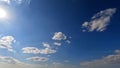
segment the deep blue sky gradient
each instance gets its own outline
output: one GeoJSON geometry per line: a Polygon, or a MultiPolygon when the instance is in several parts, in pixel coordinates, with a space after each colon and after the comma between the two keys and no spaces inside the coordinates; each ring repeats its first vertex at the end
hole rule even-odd
{"type": "MultiPolygon", "coordinates": [[[[73,0],[32,0],[31,4],[29,6],[24,4],[20,6],[12,5],[7,8],[11,8],[11,10],[10,10],[13,14],[14,19],[10,20],[11,23],[6,25],[7,24],[1,24],[0,22],[0,33],[4,34],[5,35],[13,35],[19,43],[14,46],[13,47],[19,52],[21,56],[25,57],[28,55],[22,55],[21,52],[22,54],[21,48],[34,45],[36,47],[41,48],[42,42],[47,42],[51,44],[53,43],[52,37],[55,32],[62,32],[68,36],[71,36],[71,44],[68,45],[64,42],[63,41],[62,47],[59,48],[57,53],[53,54],[52,57],[49,57],[53,60],[49,62],[55,61],[62,62],[62,60],[68,60],[72,61],[71,63],[75,64],[79,64],[80,62],[85,61],[101,58],[102,57],[113,53],[115,49],[120,49],[120,20],[119,22],[120,17],[120,13],[119,0],[73,0]],[[81,26],[85,21],[89,21],[92,16],[98,12],[108,8],[117,8],[117,11],[111,19],[111,21],[109,25],[105,31],[101,32],[95,32],[97,31],[91,32],[82,32],[81,26]]],[[[19,55],[15,55],[16,58],[18,58],[22,60],[23,59],[17,56],[19,55]]],[[[3,55],[12,55],[15,56],[13,54],[4,54],[3,52],[3,55]]]]}

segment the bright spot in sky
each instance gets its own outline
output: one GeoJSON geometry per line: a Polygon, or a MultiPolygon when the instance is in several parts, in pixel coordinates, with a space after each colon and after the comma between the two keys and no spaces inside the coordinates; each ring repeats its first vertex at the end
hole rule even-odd
{"type": "Polygon", "coordinates": [[[7,15],[6,11],[2,8],[0,8],[0,18],[6,18],[7,16],[7,15]]]}

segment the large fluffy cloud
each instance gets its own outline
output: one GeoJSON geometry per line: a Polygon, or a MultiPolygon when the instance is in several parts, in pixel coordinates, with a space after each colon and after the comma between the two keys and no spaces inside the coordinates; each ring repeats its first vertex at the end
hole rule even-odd
{"type": "Polygon", "coordinates": [[[106,28],[109,24],[111,18],[116,11],[116,8],[108,8],[110,9],[106,9],[99,12],[93,16],[89,22],[87,22],[87,21],[82,24],[82,28],[84,28],[83,32],[84,31],[94,31],[95,30],[100,32],[105,30],[106,28]]]}
{"type": "MultiPolygon", "coordinates": [[[[119,63],[120,65],[120,50],[116,50],[115,53],[116,54],[110,55],[109,55],[101,59],[96,60],[92,61],[83,62],[82,61],[81,66],[83,66],[87,68],[99,68],[100,65],[102,67],[103,65],[103,68],[104,68],[104,66],[107,68],[112,65],[114,66],[115,64],[116,66],[119,65],[119,67],[120,67],[119,63]]],[[[111,68],[113,68],[112,66],[111,68]]]]}
{"type": "Polygon", "coordinates": [[[13,36],[3,36],[5,37],[1,37],[0,40],[0,48],[3,48],[8,50],[9,51],[13,51],[12,44],[15,43],[16,40],[15,40],[13,36]]]}

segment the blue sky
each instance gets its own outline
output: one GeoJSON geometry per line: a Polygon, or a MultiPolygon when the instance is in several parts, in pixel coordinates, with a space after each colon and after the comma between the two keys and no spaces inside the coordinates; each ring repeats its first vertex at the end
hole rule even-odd
{"type": "Polygon", "coordinates": [[[0,0],[0,67],[5,68],[28,68],[26,67],[33,68],[86,68],[114,68],[114,67],[118,68],[120,67],[119,62],[120,64],[120,40],[120,33],[119,31],[120,27],[119,19],[120,15],[119,10],[120,9],[119,4],[119,0],[114,1],[106,0],[52,0],[0,0]]]}

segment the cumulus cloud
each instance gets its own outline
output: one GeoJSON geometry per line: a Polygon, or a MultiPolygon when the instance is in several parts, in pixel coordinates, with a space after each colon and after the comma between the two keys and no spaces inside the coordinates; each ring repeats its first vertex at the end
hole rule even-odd
{"type": "Polygon", "coordinates": [[[26,48],[22,48],[23,52],[23,53],[27,53],[38,54],[49,54],[56,53],[56,50],[54,50],[50,48],[39,49],[35,47],[24,47],[26,48]]]}
{"type": "Polygon", "coordinates": [[[60,32],[55,32],[53,37],[51,38],[54,40],[66,40],[67,38],[67,37],[64,33],[60,32]]]}
{"type": "Polygon", "coordinates": [[[61,43],[56,42],[52,43],[57,46],[61,46],[61,43]]]}
{"type": "Polygon", "coordinates": [[[92,17],[90,21],[87,21],[82,24],[82,28],[84,28],[83,31],[99,31],[100,32],[105,30],[109,24],[111,18],[116,11],[116,8],[108,8],[110,9],[106,9],[99,12],[92,17]]]}
{"type": "Polygon", "coordinates": [[[34,56],[36,57],[30,57],[26,59],[26,60],[38,62],[45,62],[49,60],[48,58],[44,57],[34,56]]]}
{"type": "Polygon", "coordinates": [[[109,55],[101,59],[96,60],[92,61],[82,62],[81,64],[82,66],[91,67],[96,67],[108,65],[108,66],[111,65],[115,65],[120,64],[120,50],[116,50],[115,53],[116,54],[110,55],[109,55]]]}
{"type": "Polygon", "coordinates": [[[13,36],[3,36],[5,37],[1,37],[0,40],[0,48],[3,48],[8,50],[9,51],[13,51],[12,44],[15,43],[16,40],[15,40],[13,36]]]}
{"type": "Polygon", "coordinates": [[[34,47],[24,47],[26,48],[22,48],[23,52],[24,53],[28,53],[39,54],[40,52],[40,50],[38,48],[34,47]]]}

